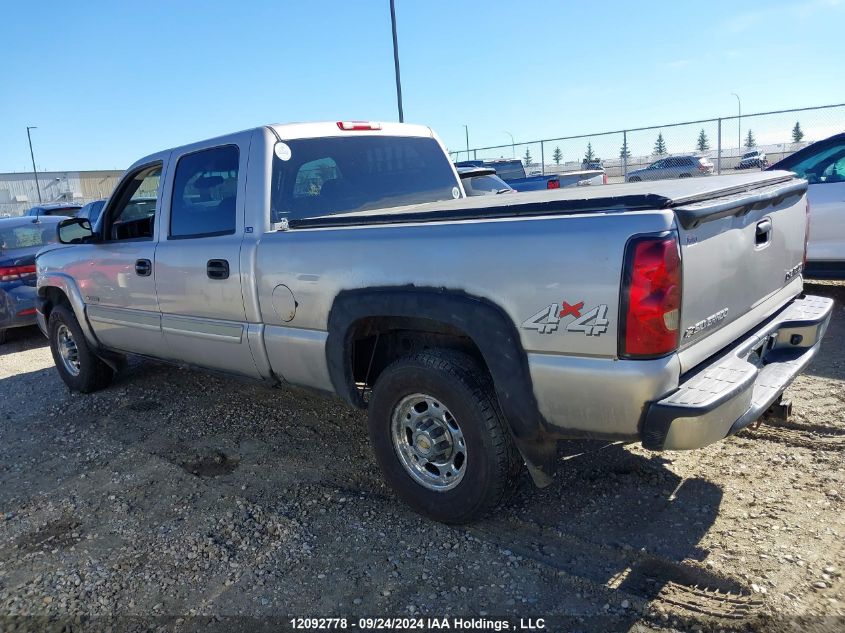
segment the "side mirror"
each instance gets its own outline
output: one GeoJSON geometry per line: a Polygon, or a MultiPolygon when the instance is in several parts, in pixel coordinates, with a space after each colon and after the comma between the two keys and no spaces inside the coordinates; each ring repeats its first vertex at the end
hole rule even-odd
{"type": "Polygon", "coordinates": [[[94,235],[90,221],[86,218],[69,218],[60,222],[57,229],[59,242],[63,244],[77,244],[89,242],[94,235]]]}

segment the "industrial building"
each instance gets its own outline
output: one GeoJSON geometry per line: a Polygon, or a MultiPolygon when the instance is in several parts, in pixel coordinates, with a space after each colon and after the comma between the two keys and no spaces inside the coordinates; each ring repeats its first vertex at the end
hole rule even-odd
{"type": "Polygon", "coordinates": [[[41,202],[73,201],[83,203],[92,200],[109,197],[123,172],[118,170],[37,172],[38,187],[33,173],[0,173],[0,217],[22,215],[31,207],[41,202]]]}

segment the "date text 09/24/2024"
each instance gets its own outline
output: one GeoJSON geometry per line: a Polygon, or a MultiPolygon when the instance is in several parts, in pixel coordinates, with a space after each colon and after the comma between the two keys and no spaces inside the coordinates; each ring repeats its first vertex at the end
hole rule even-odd
{"type": "Polygon", "coordinates": [[[439,617],[369,617],[353,619],[343,618],[305,618],[301,617],[288,620],[294,630],[343,630],[347,629],[396,631],[431,630],[492,631],[520,630],[525,631],[540,631],[546,629],[545,618],[519,618],[516,622],[506,618],[496,619],[483,618],[439,617]]]}

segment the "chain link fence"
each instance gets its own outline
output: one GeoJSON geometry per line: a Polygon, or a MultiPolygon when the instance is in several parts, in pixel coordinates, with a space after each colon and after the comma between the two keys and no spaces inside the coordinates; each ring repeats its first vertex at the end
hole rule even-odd
{"type": "Polygon", "coordinates": [[[609,183],[731,173],[761,169],[780,160],[808,144],[845,131],[845,103],[824,106],[740,115],[598,133],[568,136],[449,152],[455,161],[519,158],[528,173],[549,174],[574,172],[600,165],[604,168],[609,183]]]}

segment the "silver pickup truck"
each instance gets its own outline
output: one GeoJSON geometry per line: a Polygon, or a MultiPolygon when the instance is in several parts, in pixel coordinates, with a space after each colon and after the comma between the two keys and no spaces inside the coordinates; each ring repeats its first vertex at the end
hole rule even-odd
{"type": "Polygon", "coordinates": [[[444,522],[466,522],[492,509],[503,499],[523,462],[538,485],[548,484],[557,462],[557,441],[568,437],[640,442],[649,449],[695,449],[726,437],[768,413],[784,411],[780,394],[816,353],[833,309],[831,300],[802,294],[802,270],[807,220],[806,183],[784,171],[467,199],[442,144],[429,128],[414,125],[343,122],[267,126],[153,154],[131,166],[111,196],[95,233],[86,219],[67,219],[59,226],[60,242],[37,257],[38,319],[49,340],[59,375],[73,391],[89,392],[106,387],[126,353],[321,390],[368,410],[370,440],[378,463],[397,494],[420,512],[444,522]]]}

